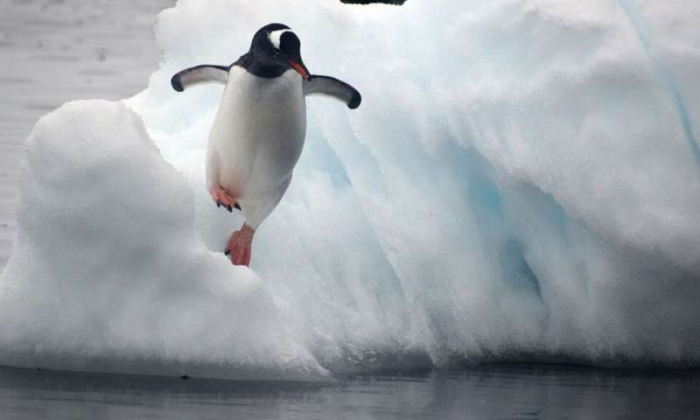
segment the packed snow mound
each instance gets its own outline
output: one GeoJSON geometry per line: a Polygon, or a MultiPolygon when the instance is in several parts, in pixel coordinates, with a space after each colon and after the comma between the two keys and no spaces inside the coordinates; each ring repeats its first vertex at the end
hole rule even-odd
{"type": "Polygon", "coordinates": [[[296,0],[217,1],[180,0],[175,8],[161,12],[156,30],[165,58],[144,92],[127,103],[141,116],[166,165],[137,120],[120,105],[92,106],[76,121],[72,105],[42,121],[32,135],[21,185],[20,227],[15,252],[2,278],[2,363],[124,370],[140,361],[164,372],[225,364],[227,377],[290,373],[426,366],[499,360],[549,360],[607,364],[697,365],[700,352],[700,223],[700,155],[695,125],[700,115],[700,5],[679,2],[503,0],[494,2],[438,0],[407,2],[405,6],[350,6],[319,0],[313,7],[299,8],[296,0]],[[168,83],[174,72],[198,64],[230,64],[247,50],[254,31],[271,22],[290,24],[302,41],[302,57],[312,73],[335,76],[357,87],[365,100],[356,112],[325,98],[309,98],[307,141],[289,190],[278,207],[255,234],[251,270],[231,267],[221,254],[229,234],[243,222],[238,214],[215,208],[204,182],[204,148],[223,88],[215,85],[175,92],[168,83]],[[120,118],[102,117],[101,107],[117,107],[120,118]],[[109,138],[100,148],[90,142],[109,138]]]}
{"type": "Polygon", "coordinates": [[[264,283],[248,268],[235,267],[221,254],[206,250],[193,227],[194,211],[192,195],[183,177],[163,160],[139,118],[122,103],[102,101],[75,101],[42,118],[29,137],[19,185],[19,227],[11,259],[0,281],[0,363],[6,365],[83,370],[105,370],[127,373],[209,376],[227,378],[317,378],[325,372],[285,325],[264,283]]]}

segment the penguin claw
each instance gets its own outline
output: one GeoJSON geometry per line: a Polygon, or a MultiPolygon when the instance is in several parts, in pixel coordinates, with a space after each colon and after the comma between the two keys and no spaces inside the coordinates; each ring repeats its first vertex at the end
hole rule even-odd
{"type": "Polygon", "coordinates": [[[229,192],[225,190],[220,186],[216,185],[210,187],[210,192],[212,199],[216,202],[217,208],[222,206],[230,212],[232,213],[234,208],[240,210],[241,208],[236,200],[229,192]]]}

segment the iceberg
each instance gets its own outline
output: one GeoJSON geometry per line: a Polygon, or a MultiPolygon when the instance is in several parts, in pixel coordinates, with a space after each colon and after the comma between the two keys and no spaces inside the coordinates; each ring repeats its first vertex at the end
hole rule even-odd
{"type": "Polygon", "coordinates": [[[338,372],[452,366],[490,361],[531,360],[626,366],[697,366],[700,349],[700,222],[700,156],[695,125],[700,115],[700,51],[699,6],[680,2],[505,0],[492,2],[435,0],[406,2],[403,7],[346,5],[327,1],[302,8],[293,0],[207,2],[182,0],[160,14],[155,33],[164,55],[145,92],[121,102],[87,101],[72,102],[43,118],[30,135],[19,188],[18,234],[9,264],[0,279],[0,364],[71,369],[234,378],[320,378],[338,372]],[[195,64],[229,64],[245,51],[255,30],[273,21],[288,23],[301,38],[303,59],[311,71],[344,79],[363,92],[363,104],[356,112],[321,98],[309,98],[306,146],[286,196],[256,234],[251,269],[231,266],[222,253],[227,237],[243,221],[213,205],[204,184],[204,150],[222,88],[212,85],[178,93],[169,88],[171,74],[195,64]]]}

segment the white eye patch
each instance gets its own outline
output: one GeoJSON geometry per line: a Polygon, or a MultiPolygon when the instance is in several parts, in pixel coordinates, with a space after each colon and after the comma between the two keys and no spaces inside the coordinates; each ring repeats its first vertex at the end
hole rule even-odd
{"type": "Polygon", "coordinates": [[[274,48],[279,49],[280,49],[281,36],[286,32],[294,32],[290,29],[281,29],[283,30],[278,30],[270,32],[268,35],[268,37],[270,41],[274,48]]]}

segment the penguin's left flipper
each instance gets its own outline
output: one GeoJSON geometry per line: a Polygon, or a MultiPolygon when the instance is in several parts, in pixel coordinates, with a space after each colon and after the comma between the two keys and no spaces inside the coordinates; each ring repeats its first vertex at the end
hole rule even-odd
{"type": "Polygon", "coordinates": [[[340,100],[347,104],[350,109],[355,109],[360,106],[362,99],[361,94],[352,86],[342,81],[332,77],[317,75],[310,75],[307,80],[303,82],[303,91],[305,96],[317,94],[330,96],[340,100]]]}
{"type": "Polygon", "coordinates": [[[171,79],[171,84],[174,90],[181,92],[186,88],[192,85],[204,83],[216,82],[226,84],[228,81],[230,67],[215,65],[199,65],[197,66],[185,69],[175,74],[171,79]]]}

